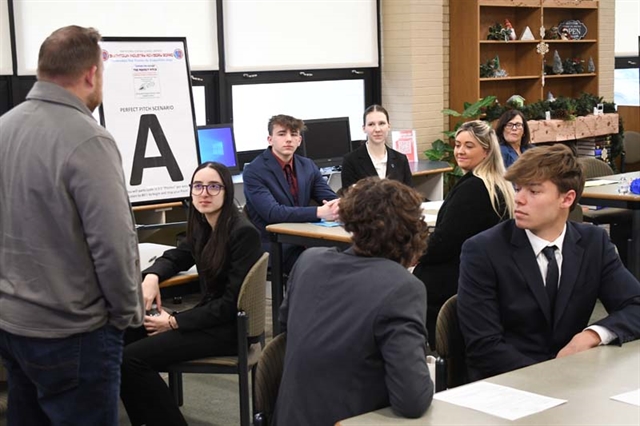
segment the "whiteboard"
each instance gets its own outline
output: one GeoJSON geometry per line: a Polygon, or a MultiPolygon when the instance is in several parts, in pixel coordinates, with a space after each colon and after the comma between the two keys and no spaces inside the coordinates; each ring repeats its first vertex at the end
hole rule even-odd
{"type": "Polygon", "coordinates": [[[185,38],[104,38],[101,43],[104,68],[103,101],[101,108],[102,123],[113,136],[120,150],[130,201],[135,204],[175,200],[190,197],[189,185],[191,176],[198,164],[196,146],[196,129],[186,44],[185,38]]]}
{"type": "Polygon", "coordinates": [[[365,107],[364,79],[359,79],[310,82],[279,83],[232,85],[233,118],[237,152],[264,149],[268,146],[267,138],[268,134],[267,125],[270,118],[275,115],[286,114],[301,119],[317,119],[337,117],[349,117],[351,140],[362,140],[366,137],[362,129],[362,117],[365,107]]]}

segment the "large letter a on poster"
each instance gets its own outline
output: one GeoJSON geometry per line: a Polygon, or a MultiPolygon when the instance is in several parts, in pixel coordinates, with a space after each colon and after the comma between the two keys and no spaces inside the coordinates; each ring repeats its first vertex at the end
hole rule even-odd
{"type": "Polygon", "coordinates": [[[143,171],[145,168],[166,167],[172,181],[183,181],[183,176],[168,143],[158,119],[156,115],[152,114],[145,114],[140,117],[139,127],[135,150],[130,181],[131,186],[141,185],[142,179],[143,171]],[[160,153],[160,157],[145,157],[149,131],[153,134],[157,146],[160,153]]]}

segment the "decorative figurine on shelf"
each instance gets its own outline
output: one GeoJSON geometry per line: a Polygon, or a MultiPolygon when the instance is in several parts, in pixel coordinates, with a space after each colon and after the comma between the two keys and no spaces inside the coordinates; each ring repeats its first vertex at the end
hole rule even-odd
{"type": "Polygon", "coordinates": [[[550,40],[558,40],[560,39],[560,35],[557,26],[553,26],[545,33],[544,38],[550,40]]]}
{"type": "Polygon", "coordinates": [[[524,105],[525,98],[519,95],[512,95],[506,102],[507,104],[511,104],[517,108],[522,108],[524,105]]]}
{"type": "Polygon", "coordinates": [[[587,67],[587,71],[590,73],[595,73],[596,70],[594,62],[592,57],[590,57],[588,63],[587,67]]]}
{"type": "Polygon", "coordinates": [[[535,39],[533,34],[529,26],[526,26],[526,27],[521,36],[520,39],[523,40],[531,41],[535,39]]]}
{"type": "Polygon", "coordinates": [[[508,19],[505,19],[505,28],[507,32],[508,36],[510,40],[516,40],[516,34],[515,30],[512,25],[508,19]]]}
{"type": "Polygon", "coordinates": [[[571,34],[567,28],[563,28],[560,33],[560,38],[563,40],[572,40],[571,34]]]}
{"type": "Polygon", "coordinates": [[[562,64],[564,69],[563,74],[580,74],[584,73],[584,60],[577,58],[567,58],[562,64]]]}
{"type": "Polygon", "coordinates": [[[553,58],[553,65],[552,69],[554,74],[558,75],[563,73],[564,71],[562,61],[559,54],[557,50],[555,50],[553,58]]]}
{"type": "Polygon", "coordinates": [[[503,27],[500,23],[495,23],[494,25],[489,27],[489,31],[487,36],[487,40],[504,41],[509,41],[510,35],[507,29],[503,27]]]}
{"type": "Polygon", "coordinates": [[[488,78],[505,77],[508,75],[506,71],[500,67],[500,62],[499,57],[497,54],[494,58],[490,59],[485,63],[480,65],[480,78],[488,78]]]}
{"type": "Polygon", "coordinates": [[[547,97],[547,101],[552,102],[556,101],[555,100],[555,98],[552,92],[550,91],[548,91],[547,97]]]}

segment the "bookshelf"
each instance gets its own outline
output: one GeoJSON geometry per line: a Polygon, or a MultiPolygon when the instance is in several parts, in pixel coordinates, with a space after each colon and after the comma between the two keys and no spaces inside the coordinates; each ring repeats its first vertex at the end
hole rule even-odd
{"type": "Polygon", "coordinates": [[[529,104],[545,98],[550,90],[554,96],[577,97],[582,91],[598,95],[598,0],[456,0],[450,2],[450,91],[449,108],[462,111],[464,102],[471,102],[490,95],[496,96],[503,105],[514,93],[523,96],[529,104]],[[587,34],[582,40],[543,40],[540,35],[540,27],[549,28],[567,20],[579,20],[587,26],[587,34]],[[553,65],[553,56],[556,49],[562,59],[571,58],[583,58],[585,72],[577,74],[545,75],[544,65],[553,65]],[[509,20],[515,29],[517,40],[509,41],[487,40],[489,28],[496,23],[504,24],[505,19],[509,20]],[[498,55],[501,67],[509,74],[505,77],[491,78],[480,78],[479,66],[498,55]],[[519,40],[527,25],[536,40],[519,40]],[[540,54],[537,50],[542,41],[548,46],[548,52],[540,54]],[[589,58],[593,59],[595,72],[586,72],[589,58]]]}

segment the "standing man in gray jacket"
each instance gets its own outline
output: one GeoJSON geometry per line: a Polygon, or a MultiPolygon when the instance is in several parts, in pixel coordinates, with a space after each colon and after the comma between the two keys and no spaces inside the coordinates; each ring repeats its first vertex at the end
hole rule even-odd
{"type": "Polygon", "coordinates": [[[137,239],[123,174],[120,155],[112,136],[95,122],[91,112],[102,102],[102,63],[99,33],[95,29],[70,26],[54,31],[42,44],[39,54],[37,81],[24,102],[0,118],[0,353],[9,374],[9,396],[8,425],[118,425],[118,400],[123,329],[142,324],[143,313],[137,239]]]}

